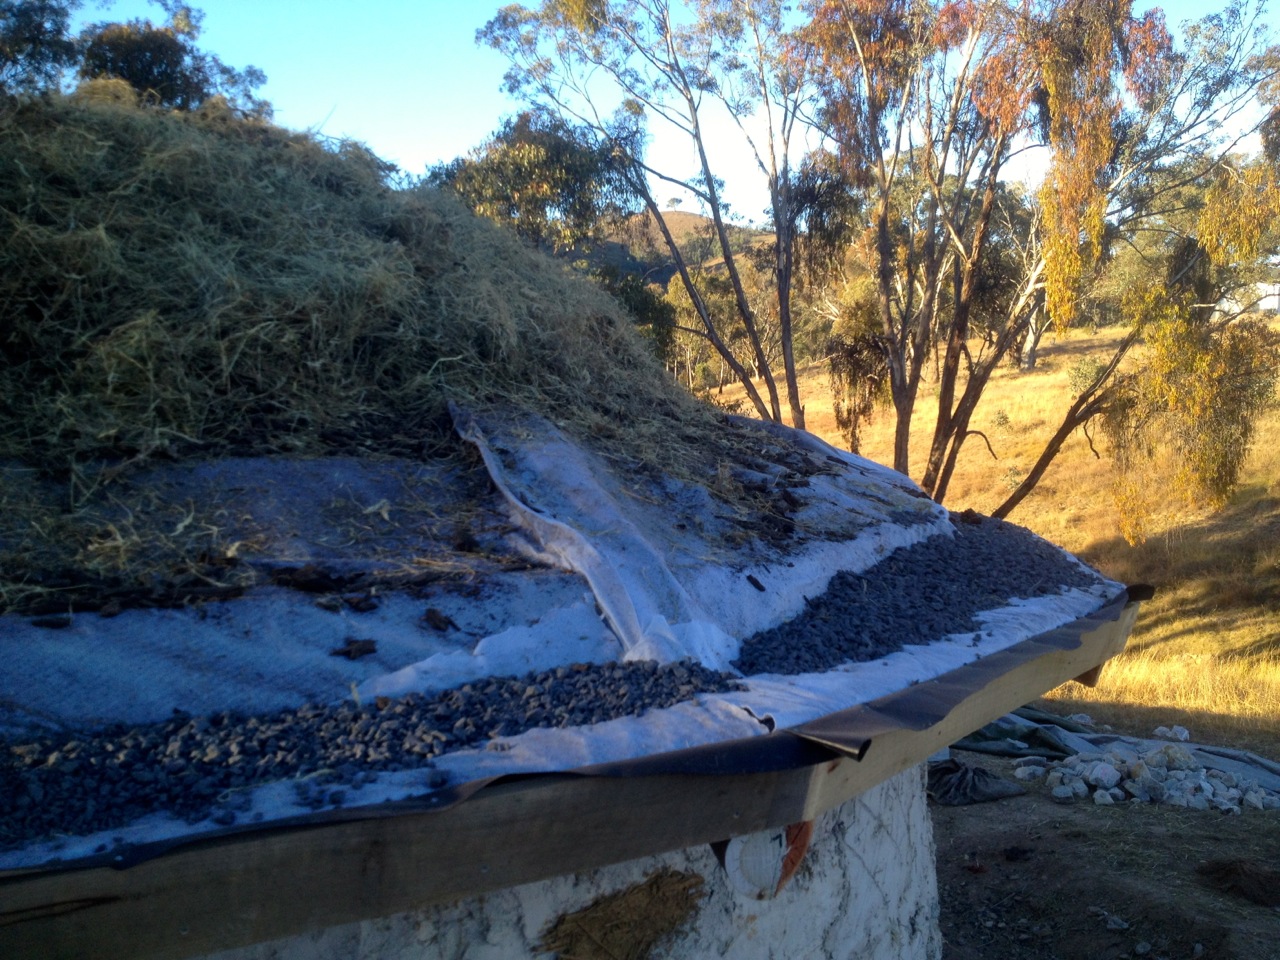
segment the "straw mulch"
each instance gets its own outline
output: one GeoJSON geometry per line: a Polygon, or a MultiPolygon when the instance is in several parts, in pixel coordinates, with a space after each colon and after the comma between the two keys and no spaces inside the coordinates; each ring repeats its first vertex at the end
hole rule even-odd
{"type": "Polygon", "coordinates": [[[0,455],[71,471],[94,459],[194,453],[318,451],[389,444],[414,448],[442,433],[446,400],[509,403],[548,414],[583,433],[636,434],[646,419],[700,419],[697,410],[668,382],[612,299],[435,190],[389,187],[389,167],[357,143],[322,143],[314,137],[236,118],[223,108],[185,114],[136,107],[108,84],[74,96],[4,103],[0,116],[0,308],[4,329],[0,342],[0,455]]]}
{"type": "MultiPolygon", "coordinates": [[[[74,567],[84,559],[95,507],[110,499],[115,478],[157,461],[248,455],[447,455],[457,448],[446,409],[450,401],[481,410],[490,405],[541,414],[613,458],[695,477],[713,476],[726,444],[715,413],[695,403],[668,379],[618,305],[600,290],[436,190],[393,183],[393,169],[357,143],[328,141],[241,118],[216,103],[195,114],[139,106],[128,88],[111,81],[91,83],[69,97],[0,98],[0,463],[0,481],[31,469],[63,491],[56,507],[12,480],[0,484],[0,609],[17,609],[53,567],[74,567]]],[[[136,565],[148,537],[141,533],[129,561],[136,565]]],[[[115,503],[138,523],[145,512],[115,503]]]]}

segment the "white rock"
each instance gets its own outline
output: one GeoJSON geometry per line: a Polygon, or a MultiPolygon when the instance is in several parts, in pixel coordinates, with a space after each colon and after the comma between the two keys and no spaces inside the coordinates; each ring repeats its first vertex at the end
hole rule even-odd
{"type": "Polygon", "coordinates": [[[1209,809],[1210,803],[1209,798],[1201,794],[1194,794],[1186,798],[1186,805],[1189,809],[1201,811],[1205,811],[1209,809]]]}
{"type": "Polygon", "coordinates": [[[1208,775],[1222,783],[1227,787],[1232,788],[1240,786],[1240,782],[1236,775],[1228,771],[1209,770],[1208,775]]]}
{"type": "Polygon", "coordinates": [[[1137,750],[1124,744],[1118,743],[1111,746],[1103,756],[1105,760],[1118,768],[1139,761],[1140,755],[1137,750]]]}
{"type": "Polygon", "coordinates": [[[1123,782],[1123,791],[1136,800],[1147,802],[1151,800],[1151,793],[1143,782],[1132,780],[1127,780],[1123,782]]]}
{"type": "Polygon", "coordinates": [[[1064,778],[1064,772],[1061,768],[1050,771],[1046,778],[1046,785],[1051,788],[1055,788],[1063,784],[1064,778]]]}
{"type": "Polygon", "coordinates": [[[1265,810],[1273,810],[1280,809],[1280,795],[1267,792],[1263,797],[1263,805],[1265,810]]]}
{"type": "Polygon", "coordinates": [[[1089,786],[1083,779],[1073,779],[1069,785],[1069,787],[1077,799],[1083,799],[1089,796],[1090,791],[1089,786]]]}
{"type": "Polygon", "coordinates": [[[1113,787],[1106,791],[1112,798],[1116,802],[1121,802],[1125,800],[1127,795],[1123,789],[1117,786],[1118,787],[1113,787]]]}
{"type": "Polygon", "coordinates": [[[1158,727],[1153,731],[1153,735],[1160,738],[1185,742],[1190,739],[1189,731],[1185,728],[1175,724],[1172,728],[1163,726],[1158,727]]]}
{"type": "Polygon", "coordinates": [[[1080,724],[1089,726],[1093,726],[1094,722],[1089,715],[1082,713],[1076,713],[1067,717],[1067,719],[1080,724]]]}
{"type": "Polygon", "coordinates": [[[1242,800],[1243,805],[1260,811],[1265,809],[1264,798],[1264,792],[1258,789],[1254,789],[1245,793],[1242,800]]]}
{"type": "Polygon", "coordinates": [[[1093,796],[1093,802],[1097,805],[1112,805],[1116,802],[1107,789],[1098,789],[1093,796]]]}
{"type": "Polygon", "coordinates": [[[1178,744],[1166,744],[1143,755],[1143,759],[1152,767],[1164,767],[1173,771],[1193,771],[1199,767],[1191,751],[1178,744]]]}
{"type": "Polygon", "coordinates": [[[1038,766],[1023,766],[1015,769],[1014,774],[1015,779],[1022,781],[1030,781],[1038,779],[1045,776],[1046,771],[1044,767],[1038,766]]]}
{"type": "Polygon", "coordinates": [[[1093,786],[1108,789],[1118,784],[1121,779],[1121,774],[1115,767],[1108,763],[1101,761],[1095,761],[1087,766],[1082,773],[1083,780],[1093,786]]]}
{"type": "Polygon", "coordinates": [[[1060,803],[1074,803],[1076,799],[1076,795],[1069,785],[1060,784],[1052,788],[1051,795],[1053,800],[1060,803]]]}
{"type": "Polygon", "coordinates": [[[1227,815],[1237,815],[1241,814],[1241,810],[1239,806],[1224,799],[1220,798],[1216,798],[1211,801],[1212,807],[1227,815]]]}

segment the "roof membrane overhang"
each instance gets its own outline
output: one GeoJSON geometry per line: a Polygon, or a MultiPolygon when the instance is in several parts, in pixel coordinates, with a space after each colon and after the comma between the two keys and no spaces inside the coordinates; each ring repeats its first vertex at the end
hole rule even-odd
{"type": "Polygon", "coordinates": [[[811,819],[925,759],[937,750],[1067,680],[1089,675],[1124,647],[1139,605],[1123,593],[1095,612],[887,696],[773,733],[555,773],[506,775],[474,781],[417,800],[317,814],[183,842],[167,842],[54,868],[5,871],[0,877],[0,952],[9,957],[173,958],[192,956],[397,912],[811,819]]]}

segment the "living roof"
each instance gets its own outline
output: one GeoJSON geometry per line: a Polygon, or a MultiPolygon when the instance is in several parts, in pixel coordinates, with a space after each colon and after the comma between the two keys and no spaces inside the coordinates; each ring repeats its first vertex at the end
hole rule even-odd
{"type": "MultiPolygon", "coordinates": [[[[623,310],[606,294],[436,189],[392,183],[393,169],[356,142],[336,142],[240,118],[218,103],[192,113],[141,107],[122,83],[92,82],[74,94],[0,100],[0,206],[8,227],[0,235],[0,465],[33,467],[60,492],[34,498],[21,473],[0,473],[0,591],[0,610],[21,608],[48,593],[41,583],[87,567],[86,546],[111,520],[96,509],[111,499],[111,480],[147,462],[242,455],[454,455],[459,447],[448,412],[450,402],[477,409],[495,405],[546,417],[616,459],[706,479],[733,444],[711,411],[692,400],[667,377],[623,310]]],[[[90,576],[155,574],[117,566],[88,570],[90,576]]],[[[136,566],[156,532],[142,531],[129,562],[136,566]]],[[[203,548],[169,543],[180,554],[203,548]]]]}

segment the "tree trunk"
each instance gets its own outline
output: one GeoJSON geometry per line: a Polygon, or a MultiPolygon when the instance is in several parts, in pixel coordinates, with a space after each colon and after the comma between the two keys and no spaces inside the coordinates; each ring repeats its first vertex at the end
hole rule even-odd
{"type": "MultiPolygon", "coordinates": [[[[778,420],[780,416],[775,387],[772,396],[774,415],[770,416],[770,409],[766,406],[749,373],[736,358],[715,329],[709,311],[688,271],[688,267],[651,193],[646,189],[639,190],[677,266],[677,271],[694,307],[702,322],[709,342],[743,385],[748,397],[763,420],[778,420]]],[[[692,357],[689,366],[689,383],[692,391],[692,357]]]]}
{"type": "Polygon", "coordinates": [[[1139,335],[1140,329],[1136,325],[1117,347],[1114,355],[1090,386],[1073,402],[1060,426],[1048,443],[1028,475],[1002,504],[991,515],[1003,519],[1034,489],[1072,432],[1100,412],[1111,394],[1110,389],[1103,389],[1139,335]]]}
{"type": "Polygon", "coordinates": [[[794,356],[791,305],[791,295],[793,268],[793,249],[794,241],[785,207],[787,203],[786,198],[775,201],[775,246],[776,282],[782,355],[788,403],[794,428],[805,430],[804,408],[801,404],[794,356]]]}
{"type": "Polygon", "coordinates": [[[686,93],[693,140],[700,160],[711,217],[726,269],[734,292],[737,309],[754,356],[758,373],[765,383],[769,399],[769,413],[762,413],[765,419],[781,422],[782,418],[777,387],[756,326],[754,316],[737,268],[736,260],[731,248],[715,183],[708,159],[695,101],[691,93],[686,93]]]}
{"type": "Polygon", "coordinates": [[[991,515],[996,518],[1003,519],[1032,492],[1072,432],[1093,417],[1102,407],[1108,394],[1104,391],[1083,404],[1077,401],[1064,418],[1063,422],[1050,440],[1027,476],[1002,504],[991,515]]]}

